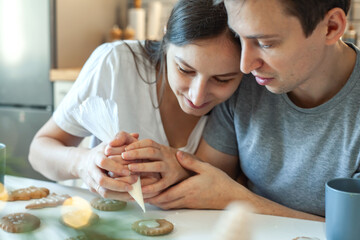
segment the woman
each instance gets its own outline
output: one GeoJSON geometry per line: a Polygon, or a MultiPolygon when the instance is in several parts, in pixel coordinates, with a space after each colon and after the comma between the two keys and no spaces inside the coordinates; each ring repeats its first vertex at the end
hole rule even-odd
{"type": "MultiPolygon", "coordinates": [[[[86,63],[73,87],[55,112],[53,116],[36,134],[30,148],[29,160],[33,168],[52,180],[61,180],[81,178],[90,189],[105,197],[116,199],[124,199],[137,177],[131,175],[121,156],[125,146],[137,140],[137,134],[131,135],[126,133],[137,132],[141,138],[148,138],[162,145],[192,153],[196,151],[207,116],[205,116],[213,107],[229,98],[239,85],[242,75],[239,69],[240,53],[240,44],[227,26],[227,15],[223,5],[213,6],[212,0],[179,0],[175,6],[168,21],[165,35],[161,41],[125,41],[105,44],[97,48],[86,63]],[[107,147],[105,143],[93,142],[91,150],[78,147],[83,137],[92,135],[72,117],[71,110],[92,95],[115,101],[119,108],[119,116],[121,132],[107,147]],[[120,180],[113,177],[123,176],[120,180]]],[[[142,180],[144,185],[154,182],[152,178],[142,180]]],[[[178,164],[175,160],[168,164],[178,164]]]]}

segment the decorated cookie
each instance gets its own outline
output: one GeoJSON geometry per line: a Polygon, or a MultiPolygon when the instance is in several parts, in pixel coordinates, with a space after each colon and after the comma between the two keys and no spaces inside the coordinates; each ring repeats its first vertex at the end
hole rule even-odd
{"type": "Polygon", "coordinates": [[[132,224],[132,229],[136,232],[143,235],[149,236],[153,236],[164,235],[170,233],[173,229],[174,228],[173,224],[168,221],[164,219],[149,219],[147,220],[139,220],[132,224]]]}
{"type": "Polygon", "coordinates": [[[3,194],[1,200],[10,201],[24,200],[37,199],[42,198],[48,196],[49,192],[50,191],[46,188],[40,188],[32,186],[25,188],[17,189],[13,191],[8,192],[8,194],[4,195],[3,194]]]}
{"type": "Polygon", "coordinates": [[[69,227],[76,229],[80,229],[89,227],[98,223],[100,218],[99,217],[96,213],[80,210],[76,210],[78,211],[73,211],[63,214],[60,220],[61,223],[69,227]]]}
{"type": "Polygon", "coordinates": [[[127,203],[123,201],[116,200],[97,197],[98,198],[94,198],[91,202],[91,206],[96,209],[103,211],[116,211],[121,210],[126,207],[127,203]]]}
{"type": "Polygon", "coordinates": [[[52,193],[52,194],[47,196],[47,197],[35,200],[33,202],[26,206],[26,209],[36,209],[50,207],[54,207],[62,205],[66,199],[70,198],[70,196],[66,194],[62,195],[57,195],[56,193],[52,193]]]}
{"type": "Polygon", "coordinates": [[[37,217],[31,214],[25,213],[16,213],[14,214],[10,214],[5,216],[0,219],[0,227],[5,231],[13,233],[19,233],[28,232],[38,228],[40,225],[40,219],[37,217]]]}

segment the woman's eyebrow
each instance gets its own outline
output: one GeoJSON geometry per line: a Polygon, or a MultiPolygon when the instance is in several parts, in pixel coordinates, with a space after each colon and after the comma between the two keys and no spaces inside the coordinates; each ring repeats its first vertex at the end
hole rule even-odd
{"type": "MultiPolygon", "coordinates": [[[[236,75],[240,73],[240,71],[238,72],[233,72],[221,74],[217,74],[213,76],[220,77],[225,77],[232,76],[236,75]]],[[[197,70],[191,66],[184,61],[184,60],[179,57],[175,56],[176,59],[180,62],[187,67],[192,69],[195,70],[197,70]]]]}
{"type": "Polygon", "coordinates": [[[233,76],[238,74],[241,72],[232,72],[230,73],[222,74],[214,75],[218,77],[222,77],[233,76]]]}
{"type": "Polygon", "coordinates": [[[189,68],[194,69],[196,68],[194,68],[184,61],[184,60],[177,56],[175,56],[176,59],[184,65],[189,68]]]}

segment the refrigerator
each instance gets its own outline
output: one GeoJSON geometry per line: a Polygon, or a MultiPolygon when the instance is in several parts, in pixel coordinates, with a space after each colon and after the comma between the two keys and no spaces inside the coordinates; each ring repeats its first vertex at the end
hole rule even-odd
{"type": "Polygon", "coordinates": [[[51,117],[53,110],[53,88],[49,78],[50,69],[55,66],[55,0],[0,0],[0,142],[4,143],[7,147],[7,151],[6,174],[44,180],[48,180],[40,174],[33,170],[28,161],[29,146],[35,134],[47,120],[51,117]]]}

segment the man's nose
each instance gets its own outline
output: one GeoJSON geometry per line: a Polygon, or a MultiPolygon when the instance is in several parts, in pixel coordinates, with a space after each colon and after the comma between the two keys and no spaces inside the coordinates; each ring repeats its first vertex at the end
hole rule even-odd
{"type": "Polygon", "coordinates": [[[263,61],[260,57],[260,55],[258,52],[258,50],[246,43],[242,43],[241,57],[240,66],[240,70],[244,73],[248,74],[257,69],[261,67],[263,63],[263,61]]]}

